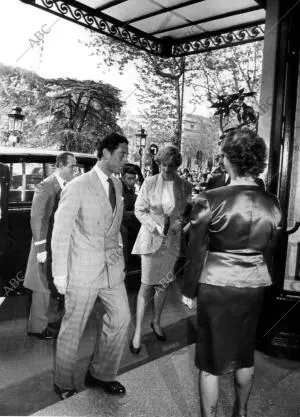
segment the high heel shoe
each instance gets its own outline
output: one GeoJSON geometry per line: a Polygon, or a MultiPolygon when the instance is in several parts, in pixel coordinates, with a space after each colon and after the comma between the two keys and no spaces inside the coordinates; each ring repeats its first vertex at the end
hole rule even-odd
{"type": "Polygon", "coordinates": [[[238,405],[236,401],[234,404],[232,417],[247,417],[247,412],[246,410],[242,412],[238,412],[238,405]]]}
{"type": "Polygon", "coordinates": [[[132,339],[129,348],[130,346],[130,350],[133,354],[138,355],[140,353],[141,347],[139,346],[138,348],[134,347],[133,342],[133,341],[132,339]]]}
{"type": "Polygon", "coordinates": [[[161,341],[166,341],[166,336],[162,331],[162,335],[158,334],[155,329],[153,322],[152,321],[150,325],[157,339],[161,341]]]}

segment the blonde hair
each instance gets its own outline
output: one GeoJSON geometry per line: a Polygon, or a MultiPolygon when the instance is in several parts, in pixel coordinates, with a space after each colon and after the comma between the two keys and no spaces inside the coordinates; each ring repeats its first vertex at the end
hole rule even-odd
{"type": "Polygon", "coordinates": [[[167,145],[160,149],[157,154],[155,158],[155,160],[159,165],[167,161],[171,160],[177,167],[178,168],[182,163],[182,156],[178,148],[174,145],[167,145]]]}

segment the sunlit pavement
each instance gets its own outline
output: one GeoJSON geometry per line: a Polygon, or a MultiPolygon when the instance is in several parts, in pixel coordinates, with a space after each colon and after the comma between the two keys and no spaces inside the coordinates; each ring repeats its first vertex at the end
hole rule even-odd
{"type": "MultiPolygon", "coordinates": [[[[170,288],[163,316],[163,323],[167,336],[167,342],[158,342],[150,328],[151,308],[148,309],[144,324],[144,336],[140,355],[132,355],[128,347],[134,326],[130,328],[128,343],[123,356],[119,380],[126,386],[127,394],[123,397],[113,397],[97,389],[85,389],[83,382],[95,338],[96,321],[99,317],[99,306],[96,306],[89,322],[81,345],[76,377],[79,394],[62,402],[53,391],[53,369],[55,342],[37,340],[26,336],[26,330],[29,302],[26,296],[13,297],[6,300],[0,308],[0,359],[1,363],[0,384],[0,415],[61,415],[87,415],[127,417],[156,416],[200,416],[197,381],[198,377],[193,363],[195,334],[194,330],[195,322],[194,312],[188,310],[180,303],[180,294],[177,283],[170,288]]],[[[256,351],[256,377],[249,407],[249,417],[299,417],[300,413],[300,363],[269,357],[256,351]]],[[[232,375],[227,375],[221,379],[221,398],[217,417],[231,417],[233,400],[232,375]]],[[[130,292],[129,297],[132,313],[135,309],[136,293],[130,292]]]]}
{"type": "MultiPolygon", "coordinates": [[[[40,340],[27,336],[27,320],[29,312],[29,297],[25,296],[7,297],[0,307],[0,415],[29,415],[60,400],[53,390],[53,373],[55,346],[55,340],[40,340]]],[[[128,292],[132,316],[132,324],[129,331],[127,344],[122,360],[120,373],[122,373],[179,349],[194,342],[195,338],[194,331],[195,318],[194,313],[187,309],[180,301],[180,293],[176,283],[168,289],[169,290],[162,318],[162,324],[169,340],[160,343],[155,337],[150,327],[151,317],[151,306],[147,309],[143,327],[144,333],[140,355],[132,355],[129,349],[130,338],[133,332],[135,307],[137,292],[132,290],[128,292]]],[[[94,309],[86,328],[80,348],[79,358],[76,376],[78,390],[84,389],[83,381],[94,345],[96,330],[96,323],[101,315],[100,302],[94,309]]]]}

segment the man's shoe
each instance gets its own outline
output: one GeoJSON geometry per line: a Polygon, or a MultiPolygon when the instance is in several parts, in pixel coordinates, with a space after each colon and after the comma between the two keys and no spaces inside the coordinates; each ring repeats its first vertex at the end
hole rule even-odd
{"type": "Polygon", "coordinates": [[[91,387],[99,387],[103,389],[110,394],[117,395],[123,394],[127,393],[125,388],[122,384],[117,381],[103,381],[93,377],[88,371],[85,382],[86,386],[91,387]]]}
{"type": "Polygon", "coordinates": [[[48,340],[53,339],[57,337],[57,334],[53,333],[48,327],[41,333],[29,332],[27,332],[28,336],[30,336],[38,338],[44,340],[48,340]]]}
{"type": "Polygon", "coordinates": [[[63,389],[58,386],[54,384],[54,390],[59,396],[61,400],[64,400],[72,396],[77,393],[77,391],[76,389],[68,390],[63,389]]]}

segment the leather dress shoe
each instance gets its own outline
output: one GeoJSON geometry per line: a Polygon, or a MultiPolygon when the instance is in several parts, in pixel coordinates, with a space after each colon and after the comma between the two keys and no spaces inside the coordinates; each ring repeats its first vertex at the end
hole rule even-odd
{"type": "Polygon", "coordinates": [[[57,334],[53,333],[48,327],[41,333],[29,332],[27,332],[28,336],[30,336],[38,338],[44,340],[48,340],[53,339],[57,337],[57,334]]]}
{"type": "Polygon", "coordinates": [[[59,396],[61,400],[64,400],[71,397],[72,396],[77,393],[77,391],[76,389],[68,390],[63,389],[58,386],[54,384],[54,389],[55,391],[59,396]]]}
{"type": "Polygon", "coordinates": [[[130,346],[130,351],[134,354],[138,355],[140,353],[141,347],[142,346],[136,347],[134,347],[133,342],[133,341],[132,339],[130,344],[129,348],[130,346]]]}
{"type": "Polygon", "coordinates": [[[161,341],[166,341],[166,336],[162,331],[162,334],[157,333],[154,326],[154,325],[152,321],[150,325],[157,339],[161,341]]]}
{"type": "Polygon", "coordinates": [[[122,384],[117,381],[103,381],[98,379],[94,377],[88,372],[86,377],[85,384],[89,387],[99,387],[103,389],[110,394],[117,395],[123,394],[127,393],[125,388],[122,384]]]}

